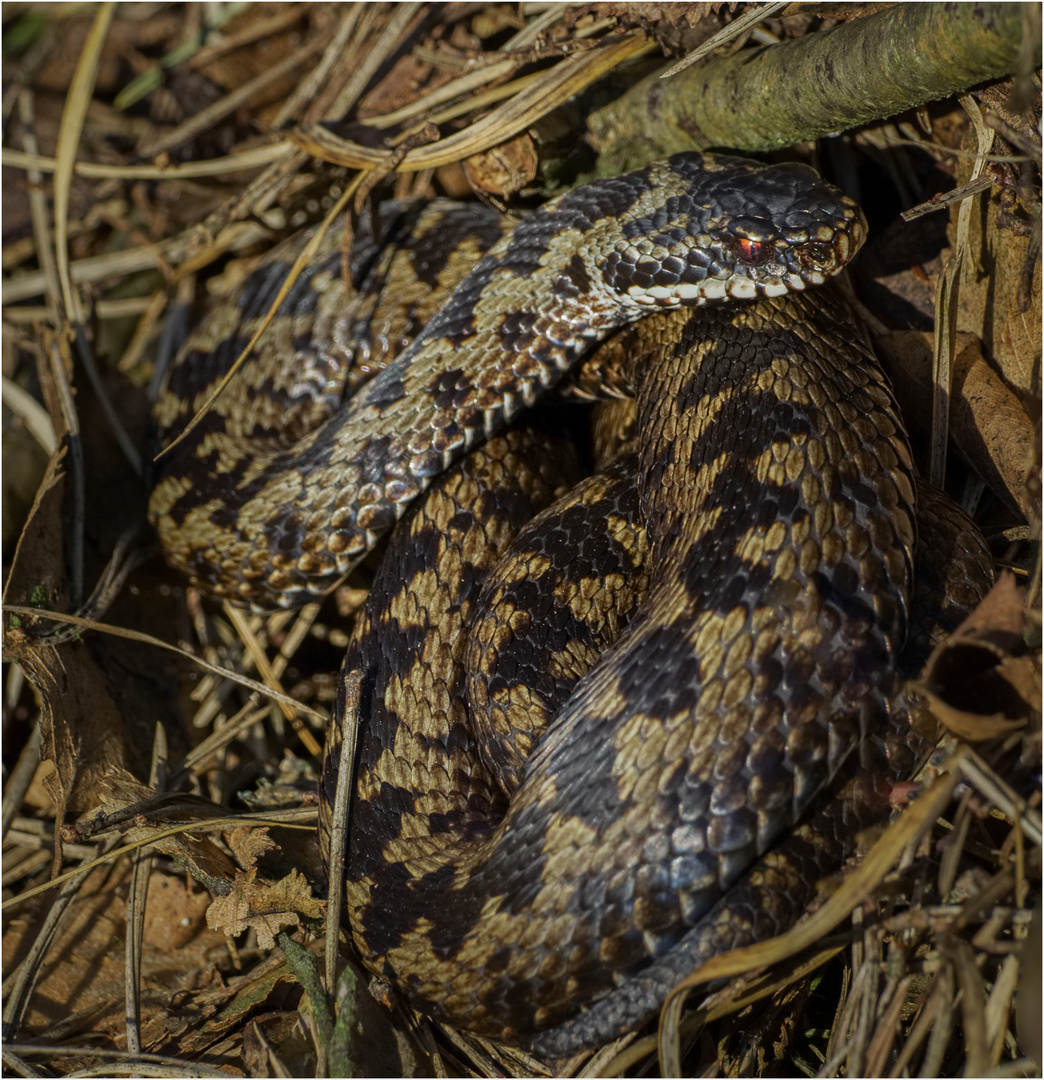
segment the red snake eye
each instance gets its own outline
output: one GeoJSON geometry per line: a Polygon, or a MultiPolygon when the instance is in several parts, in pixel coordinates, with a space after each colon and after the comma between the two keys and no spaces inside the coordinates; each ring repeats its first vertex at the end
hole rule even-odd
{"type": "Polygon", "coordinates": [[[737,239],[735,246],[736,254],[741,260],[749,264],[758,264],[764,261],[769,257],[771,245],[767,243],[746,239],[737,239]]]}

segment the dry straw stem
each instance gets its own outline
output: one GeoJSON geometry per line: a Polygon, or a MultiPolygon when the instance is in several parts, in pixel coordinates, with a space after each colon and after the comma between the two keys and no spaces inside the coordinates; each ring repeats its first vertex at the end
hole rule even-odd
{"type": "Polygon", "coordinates": [[[55,434],[68,440],[57,452],[55,458],[67,448],[69,495],[68,561],[69,573],[67,593],[71,602],[77,606],[83,598],[84,524],[86,515],[85,496],[85,462],[78,415],[70,378],[73,366],[68,336],[45,328],[42,336],[43,357],[38,356],[37,372],[53,423],[60,417],[62,426],[55,434]]]}
{"type": "Polygon", "coordinates": [[[659,79],[668,79],[686,70],[715,50],[731,43],[763,21],[772,18],[788,6],[788,0],[775,0],[777,1],[758,4],[742,15],[732,20],[719,31],[708,38],[681,60],[659,74],[659,79]]]}
{"type": "Polygon", "coordinates": [[[590,46],[586,39],[613,20],[603,20],[601,24],[577,30],[568,42],[558,42],[543,49],[528,49],[521,46],[522,33],[516,36],[503,52],[504,58],[490,60],[397,109],[361,121],[365,126],[380,130],[423,116],[426,121],[441,123],[472,111],[476,111],[521,91],[546,76],[547,71],[537,72],[505,84],[496,85],[499,80],[509,76],[520,67],[541,60],[562,57],[563,53],[571,53],[590,46]],[[449,102],[453,104],[439,112],[430,111],[449,102]],[[482,93],[475,92],[484,86],[490,87],[482,93]]]}
{"type": "Polygon", "coordinates": [[[430,145],[413,148],[397,163],[394,151],[376,149],[334,136],[319,125],[307,124],[291,133],[291,139],[314,156],[338,165],[356,168],[392,167],[398,172],[415,171],[454,163],[499,144],[526,129],[549,112],[629,58],[651,51],[655,46],[639,33],[608,40],[587,51],[568,57],[499,108],[457,133],[430,145]]]}
{"type": "MultiPolygon", "coordinates": [[[[37,169],[28,169],[27,181],[35,247],[46,284],[46,321],[53,326],[60,324],[58,314],[61,292],[57,263],[50,225],[50,215],[41,172],[37,169]]],[[[23,144],[28,152],[36,154],[37,148],[32,90],[26,86],[18,95],[19,114],[23,125],[23,144]]]]}
{"type": "MultiPolygon", "coordinates": [[[[42,726],[38,720],[34,725],[31,734],[14,767],[9,773],[3,789],[2,808],[2,838],[6,841],[34,777],[40,761],[42,745],[42,726]]],[[[4,883],[6,884],[9,867],[4,866],[4,883]]]]}
{"type": "MultiPolygon", "coordinates": [[[[366,183],[367,175],[387,171],[417,170],[455,162],[464,157],[488,148],[520,132],[619,63],[650,48],[643,35],[631,35],[566,59],[550,72],[542,73],[501,107],[455,135],[428,145],[405,150],[377,151],[336,137],[319,125],[306,125],[292,134],[299,146],[313,155],[335,163],[363,169],[336,202],[295,263],[255,333],[192,420],[158,457],[170,451],[193,430],[237,373],[275,315],[280,304],[324,237],[327,230],[358,188],[366,183]]],[[[401,29],[394,19],[386,29],[388,45],[399,36],[401,29]]]]}
{"type": "Polygon", "coordinates": [[[276,130],[296,118],[303,107],[312,100],[326,82],[339,59],[354,54],[349,44],[362,15],[367,9],[365,5],[359,4],[342,5],[340,22],[336,31],[324,51],[319,63],[306,73],[276,114],[272,125],[276,130]]]}
{"type": "MultiPolygon", "coordinates": [[[[967,255],[971,213],[974,203],[973,198],[966,198],[960,203],[954,252],[939,278],[936,288],[933,360],[933,393],[931,434],[928,483],[940,490],[944,488],[947,447],[950,427],[950,399],[953,365],[956,352],[958,300],[963,268],[967,255]]],[[[986,126],[977,103],[970,95],[962,95],[961,103],[972,122],[978,142],[978,151],[971,177],[972,182],[980,179],[994,141],[994,132],[986,126]]]]}
{"type": "Polygon", "coordinates": [[[89,104],[92,97],[103,45],[116,5],[111,0],[100,5],[82,51],[66,98],[58,135],[54,181],[54,203],[55,237],[57,266],[66,312],[75,323],[82,323],[83,315],[69,272],[68,237],[68,218],[73,166],[89,104]]]}
{"type": "MultiPolygon", "coordinates": [[[[148,886],[153,863],[151,855],[141,850],[132,856],[134,865],[127,899],[128,923],[125,941],[125,973],[126,977],[125,1008],[126,1039],[128,1051],[134,1053],[141,1052],[141,983],[144,931],[148,886]]],[[[168,753],[166,736],[162,724],[156,723],[155,728],[152,760],[150,769],[149,786],[157,792],[162,790],[166,779],[166,764],[168,753]]]]}
{"type": "Polygon", "coordinates": [[[2,397],[4,406],[23,421],[26,428],[48,455],[52,454],[57,450],[58,442],[50,416],[40,403],[30,394],[4,374],[2,378],[2,397]]]}
{"type": "Polygon", "coordinates": [[[115,1076],[120,1075],[158,1077],[198,1077],[227,1079],[227,1072],[202,1066],[186,1065],[181,1059],[149,1053],[136,1054],[126,1051],[86,1046],[57,1046],[53,1044],[11,1043],[5,1045],[3,1059],[18,1076],[43,1076],[21,1059],[37,1056],[57,1059],[66,1058],[76,1060],[84,1058],[96,1058],[108,1063],[95,1068],[79,1069],[66,1076],[115,1076]]]}
{"type": "MultiPolygon", "coordinates": [[[[276,142],[216,158],[170,165],[122,165],[79,161],[73,164],[73,171],[76,176],[87,179],[159,180],[178,180],[221,177],[265,166],[289,157],[295,149],[287,139],[276,142]]],[[[45,173],[57,170],[57,160],[43,155],[4,148],[0,160],[4,166],[25,169],[36,169],[45,173]]]]}
{"type": "Polygon", "coordinates": [[[344,866],[348,834],[348,817],[353,783],[352,766],[355,757],[360,720],[359,697],[362,680],[362,672],[353,670],[344,675],[344,704],[342,726],[338,734],[340,742],[336,789],[332,811],[329,850],[330,865],[328,883],[325,955],[325,982],[327,994],[333,996],[337,983],[337,958],[344,885],[344,866]]]}
{"type": "Polygon", "coordinates": [[[393,6],[391,15],[375,42],[362,51],[362,59],[331,105],[325,111],[326,118],[338,119],[346,116],[362,94],[382,63],[390,58],[398,46],[401,38],[423,6],[419,3],[403,3],[393,6]]]}
{"type": "MultiPolygon", "coordinates": [[[[897,4],[839,25],[830,32],[809,34],[770,46],[712,59],[665,80],[655,73],[588,119],[590,140],[602,153],[597,169],[606,176],[640,165],[657,156],[687,149],[719,146],[751,151],[774,149],[831,134],[892,115],[966,89],[985,80],[1011,75],[1026,58],[1020,56],[1030,5],[1016,3],[897,4]]],[[[1039,43],[1027,68],[1041,65],[1039,43]]]]}
{"type": "Polygon", "coordinates": [[[346,207],[349,201],[366,178],[366,172],[360,172],[331,208],[299,254],[276,295],[254,333],[221,380],[183,430],[156,456],[157,460],[185,439],[210,409],[238,372],[274,318],[282,302],[322,242],[330,226],[346,207]]]}
{"type": "MultiPolygon", "coordinates": [[[[940,922],[933,940],[942,948],[925,958],[928,964],[942,965],[899,1052],[899,1061],[889,1075],[900,1075],[928,1037],[920,1075],[937,1075],[949,1042],[956,996],[960,990],[962,1027],[969,1043],[967,1075],[982,1075],[998,1066],[1009,1028],[1011,989],[1017,971],[1002,969],[987,998],[973,949],[989,948],[975,936],[969,946],[959,936],[1014,891],[1018,905],[1026,902],[1024,841],[1039,845],[1041,839],[1040,814],[1018,797],[974,751],[962,746],[946,766],[951,771],[906,809],[820,910],[781,937],[715,957],[677,987],[662,1012],[659,1043],[664,1075],[680,1075],[680,1038],[694,1029],[744,1007],[811,972],[844,947],[827,945],[773,985],[771,971],[752,983],[725,987],[692,1017],[683,1019],[680,1008],[686,991],[698,984],[725,977],[743,976],[762,965],[776,964],[813,944],[849,914],[859,915],[858,905],[871,896],[887,872],[913,850],[935,824],[960,780],[968,782],[1012,822],[1013,856],[1005,843],[998,855],[1000,870],[961,905],[930,911],[915,907],[913,925],[923,929],[940,922]]],[[[842,996],[821,1075],[832,1076],[841,1068],[850,1075],[883,1075],[899,1030],[896,1022],[910,984],[910,970],[896,970],[891,950],[886,961],[881,945],[892,937],[900,941],[905,915],[872,926],[852,943],[855,980],[842,996]],[[882,989],[878,973],[887,977],[882,989]]],[[[961,802],[955,829],[945,841],[938,891],[945,893],[954,882],[944,867],[963,854],[971,817],[970,791],[961,802]]],[[[645,1040],[626,1050],[614,1073],[639,1059],[648,1045],[645,1040]]]]}
{"type": "MultiPolygon", "coordinates": [[[[252,221],[233,224],[215,241],[205,245],[206,251],[201,253],[202,239],[194,228],[155,245],[145,245],[83,258],[70,264],[72,283],[98,282],[147,270],[160,269],[171,263],[180,264],[193,257],[203,258],[204,265],[226,252],[240,250],[267,236],[267,230],[252,221]]],[[[39,295],[46,290],[46,276],[39,270],[3,282],[3,304],[8,305],[39,295]]]]}
{"type": "Polygon", "coordinates": [[[243,105],[268,85],[300,67],[316,49],[314,43],[308,43],[241,87],[190,117],[176,128],[141,149],[142,156],[153,157],[182,145],[215,125],[222,119],[243,105]]]}
{"type": "Polygon", "coordinates": [[[292,700],[285,692],[279,682],[279,676],[273,664],[269,662],[265,649],[251,628],[249,618],[245,612],[226,603],[224,607],[225,614],[236,630],[265,685],[285,699],[278,702],[285,718],[290,722],[308,752],[317,758],[321,756],[322,748],[287,701],[292,700]]]}

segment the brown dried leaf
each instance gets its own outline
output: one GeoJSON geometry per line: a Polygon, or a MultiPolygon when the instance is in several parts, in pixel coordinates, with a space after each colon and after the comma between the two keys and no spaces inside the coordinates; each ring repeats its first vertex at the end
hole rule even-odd
{"type": "Polygon", "coordinates": [[[143,1029],[143,1048],[177,1053],[191,1059],[205,1051],[213,1057],[215,1043],[242,1023],[260,1007],[281,984],[294,981],[293,976],[281,954],[275,954],[245,974],[229,979],[227,984],[214,985],[179,997],[177,1007],[165,1015],[161,1013],[150,1020],[143,1029]]]}
{"type": "MultiPolygon", "coordinates": [[[[973,333],[982,340],[984,350],[1007,383],[1016,390],[1030,394],[1039,392],[1035,364],[1042,347],[1041,267],[1039,251],[1032,265],[1028,309],[1020,295],[1020,284],[1033,256],[1031,229],[1022,235],[1004,225],[1009,215],[1003,206],[1004,189],[996,186],[990,191],[982,214],[974,213],[970,221],[969,250],[974,259],[974,273],[968,272],[962,281],[958,315],[958,329],[973,333]]],[[[1031,220],[1033,211],[1022,208],[1021,213],[1031,220]]],[[[951,218],[951,237],[956,219],[955,212],[951,218]]]]}
{"type": "MultiPolygon", "coordinates": [[[[1021,401],[1003,382],[983,357],[981,341],[972,334],[958,334],[951,392],[950,435],[966,461],[997,495],[1031,521],[1032,503],[1026,484],[1036,440],[1034,426],[1021,401]]],[[[908,330],[887,333],[877,338],[906,417],[926,429],[931,415],[932,387],[932,333],[908,330]]]]}
{"type": "MultiPolygon", "coordinates": [[[[45,781],[48,793],[58,808],[59,818],[67,810],[86,810],[95,804],[91,793],[109,769],[126,767],[140,759],[125,736],[121,711],[112,690],[94,654],[84,642],[71,642],[57,648],[38,643],[39,630],[28,626],[23,619],[9,614],[4,619],[4,655],[19,662],[41,698],[44,743],[43,758],[53,762],[56,770],[45,781]]],[[[17,548],[4,595],[4,603],[59,608],[63,597],[64,567],[65,447],[61,447],[52,457],[17,548]]]]}
{"type": "Polygon", "coordinates": [[[1039,657],[1013,654],[1022,644],[1024,628],[1024,597],[1012,574],[1005,572],[977,608],[952,635],[935,650],[926,667],[923,679],[912,686],[926,696],[936,716],[956,735],[970,741],[981,741],[997,737],[1023,727],[1041,699],[1039,657]]]}
{"type": "Polygon", "coordinates": [[[300,927],[300,914],[309,919],[321,918],[325,904],[313,896],[306,878],[296,870],[274,884],[258,879],[255,869],[244,872],[237,872],[230,895],[216,899],[207,912],[207,922],[210,929],[220,930],[231,936],[237,936],[252,927],[257,933],[259,949],[266,950],[274,947],[276,934],[286,927],[300,927]]]}
{"type": "Polygon", "coordinates": [[[258,858],[266,852],[276,849],[278,845],[270,838],[267,828],[259,828],[242,827],[233,830],[227,834],[226,840],[235,859],[244,870],[255,869],[258,858]]]}
{"type": "MultiPolygon", "coordinates": [[[[126,1023],[124,938],[127,926],[126,901],[130,864],[126,861],[96,868],[73,901],[61,929],[44,960],[36,990],[32,996],[21,1032],[31,1039],[61,1024],[67,1040],[84,1030],[94,1038],[122,1038],[126,1023]]],[[[208,893],[188,887],[183,876],[155,871],[150,875],[142,953],[142,1000],[145,1010],[153,1014],[158,1025],[165,1028],[176,996],[206,986],[213,975],[213,957],[224,954],[224,938],[206,928],[204,916],[208,893]]],[[[37,934],[50,904],[25,906],[8,922],[3,938],[3,971],[12,973],[37,934]]]]}
{"type": "MultiPolygon", "coordinates": [[[[236,872],[236,867],[220,847],[207,837],[186,832],[154,839],[159,833],[169,830],[172,823],[196,820],[206,820],[222,816],[229,812],[197,797],[178,793],[161,796],[122,769],[111,769],[97,784],[97,812],[89,822],[77,827],[79,834],[88,831],[93,822],[119,824],[122,819],[134,822],[123,830],[128,842],[147,841],[157,850],[171,857],[197,880],[213,891],[226,892],[236,872]]],[[[71,834],[70,840],[79,838],[71,834]]]]}
{"type": "MultiPolygon", "coordinates": [[[[65,463],[67,448],[63,445],[51,456],[15,552],[11,571],[4,589],[3,603],[56,604],[60,598],[65,577],[62,542],[63,508],[66,478],[65,463]]],[[[5,621],[5,647],[9,646],[7,631],[21,629],[16,620],[5,621]]]]}

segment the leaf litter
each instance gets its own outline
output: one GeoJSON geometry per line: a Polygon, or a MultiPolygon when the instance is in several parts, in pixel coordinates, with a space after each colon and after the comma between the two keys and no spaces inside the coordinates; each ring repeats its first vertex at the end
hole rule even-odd
{"type": "MultiPolygon", "coordinates": [[[[152,557],[131,565],[151,541],[137,534],[147,496],[137,468],[157,359],[210,294],[232,287],[279,237],[330,212],[362,166],[388,195],[476,193],[503,206],[537,202],[584,165],[574,155],[587,94],[618,77],[625,86],[668,54],[680,61],[721,30],[721,49],[820,31],[830,20],[776,10],[740,25],[730,4],[584,5],[537,14],[513,5],[127,5],[82,9],[25,4],[5,17],[5,61],[20,77],[5,101],[5,174],[23,178],[4,213],[5,509],[9,446],[34,446],[21,485],[37,492],[5,546],[5,1064],[9,1071],[100,1069],[148,1075],[319,1075],[320,1065],[387,1075],[548,1075],[542,1062],[413,1016],[349,964],[344,944],[323,942],[324,884],[313,840],[315,766],[351,614],[366,594],[365,569],[307,614],[262,619],[212,607],[152,557]],[[146,889],[132,906],[132,853],[146,851],[146,889]],[[337,988],[321,983],[323,949],[342,966],[337,988]],[[127,1027],[127,958],[135,968],[133,1031],[127,1027]]],[[[908,226],[905,241],[927,243],[924,257],[898,259],[884,243],[858,264],[856,284],[910,419],[928,416],[933,395],[930,334],[947,245],[965,251],[950,289],[950,453],[941,459],[939,427],[914,434],[920,460],[942,459],[948,488],[974,507],[1007,576],[926,667],[920,686],[958,742],[945,743],[897,816],[794,931],[694,974],[653,1033],[640,1033],[556,1067],[561,1074],[617,1075],[663,1064],[680,1072],[758,1074],[790,1068],[812,1075],[945,1075],[1031,1071],[1032,1036],[1016,1007],[1040,998],[1021,943],[1039,931],[1040,825],[1040,455],[1032,401],[1040,391],[1039,190],[1027,176],[1040,144],[1011,102],[1009,82],[859,131],[848,150],[883,162],[902,191],[928,155],[939,191],[967,186],[974,160],[991,184],[908,226]],[[701,988],[718,970],[731,978],[708,998],[701,988]]]]}

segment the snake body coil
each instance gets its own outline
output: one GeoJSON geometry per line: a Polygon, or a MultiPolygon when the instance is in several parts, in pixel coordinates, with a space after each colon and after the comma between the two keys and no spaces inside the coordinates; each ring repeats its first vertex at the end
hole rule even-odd
{"type": "MultiPolygon", "coordinates": [[[[802,165],[763,166],[732,158],[680,154],[625,176],[594,182],[560,196],[532,215],[482,258],[407,351],[291,448],[277,444],[265,454],[222,439],[213,422],[200,424],[165,460],[150,503],[150,518],[161,533],[168,558],[218,595],[260,607],[293,606],[330,589],[371,547],[429,482],[479,438],[499,430],[518,410],[560,379],[586,346],[650,310],[734,297],[769,296],[819,283],[842,267],[865,235],[865,223],[854,204],[802,165]]],[[[183,383],[156,408],[162,438],[184,418],[183,403],[202,404],[190,383],[183,383]]],[[[254,434],[244,423],[242,441],[254,434]]]]}
{"type": "MultiPolygon", "coordinates": [[[[318,376],[279,390],[302,434],[272,434],[271,411],[204,421],[168,461],[150,507],[172,561],[220,594],[260,606],[289,605],[332,586],[403,512],[353,635],[344,671],[360,673],[360,729],[347,865],[347,915],[358,954],[426,1013],[558,1056],[637,1025],[655,1009],[689,960],[777,929],[801,910],[813,871],[845,848],[831,828],[791,834],[791,854],[770,852],[833,779],[848,828],[880,811],[852,751],[886,727],[911,596],[915,501],[909,449],[884,377],[841,301],[827,290],[799,294],[838,271],[859,245],[865,228],[857,207],[805,168],[681,154],[628,176],[593,183],[558,198],[498,241],[491,225],[478,245],[488,250],[406,350],[344,404],[328,385],[343,361],[331,347],[318,376]],[[742,302],[651,316],[629,330],[638,382],[636,476],[619,464],[566,495],[567,453],[530,426],[496,432],[577,362],[591,343],[649,311],[724,299],[742,302]],[[783,882],[788,901],[766,899],[765,880],[783,882]]],[[[167,435],[188,417],[227,363],[211,353],[197,384],[181,369],[157,410],[167,435]]],[[[328,738],[321,811],[327,836],[345,712],[344,685],[328,738]]],[[[321,290],[285,302],[285,315],[339,326],[321,290]]],[[[411,257],[429,279],[440,276],[420,239],[411,257]]]]}

